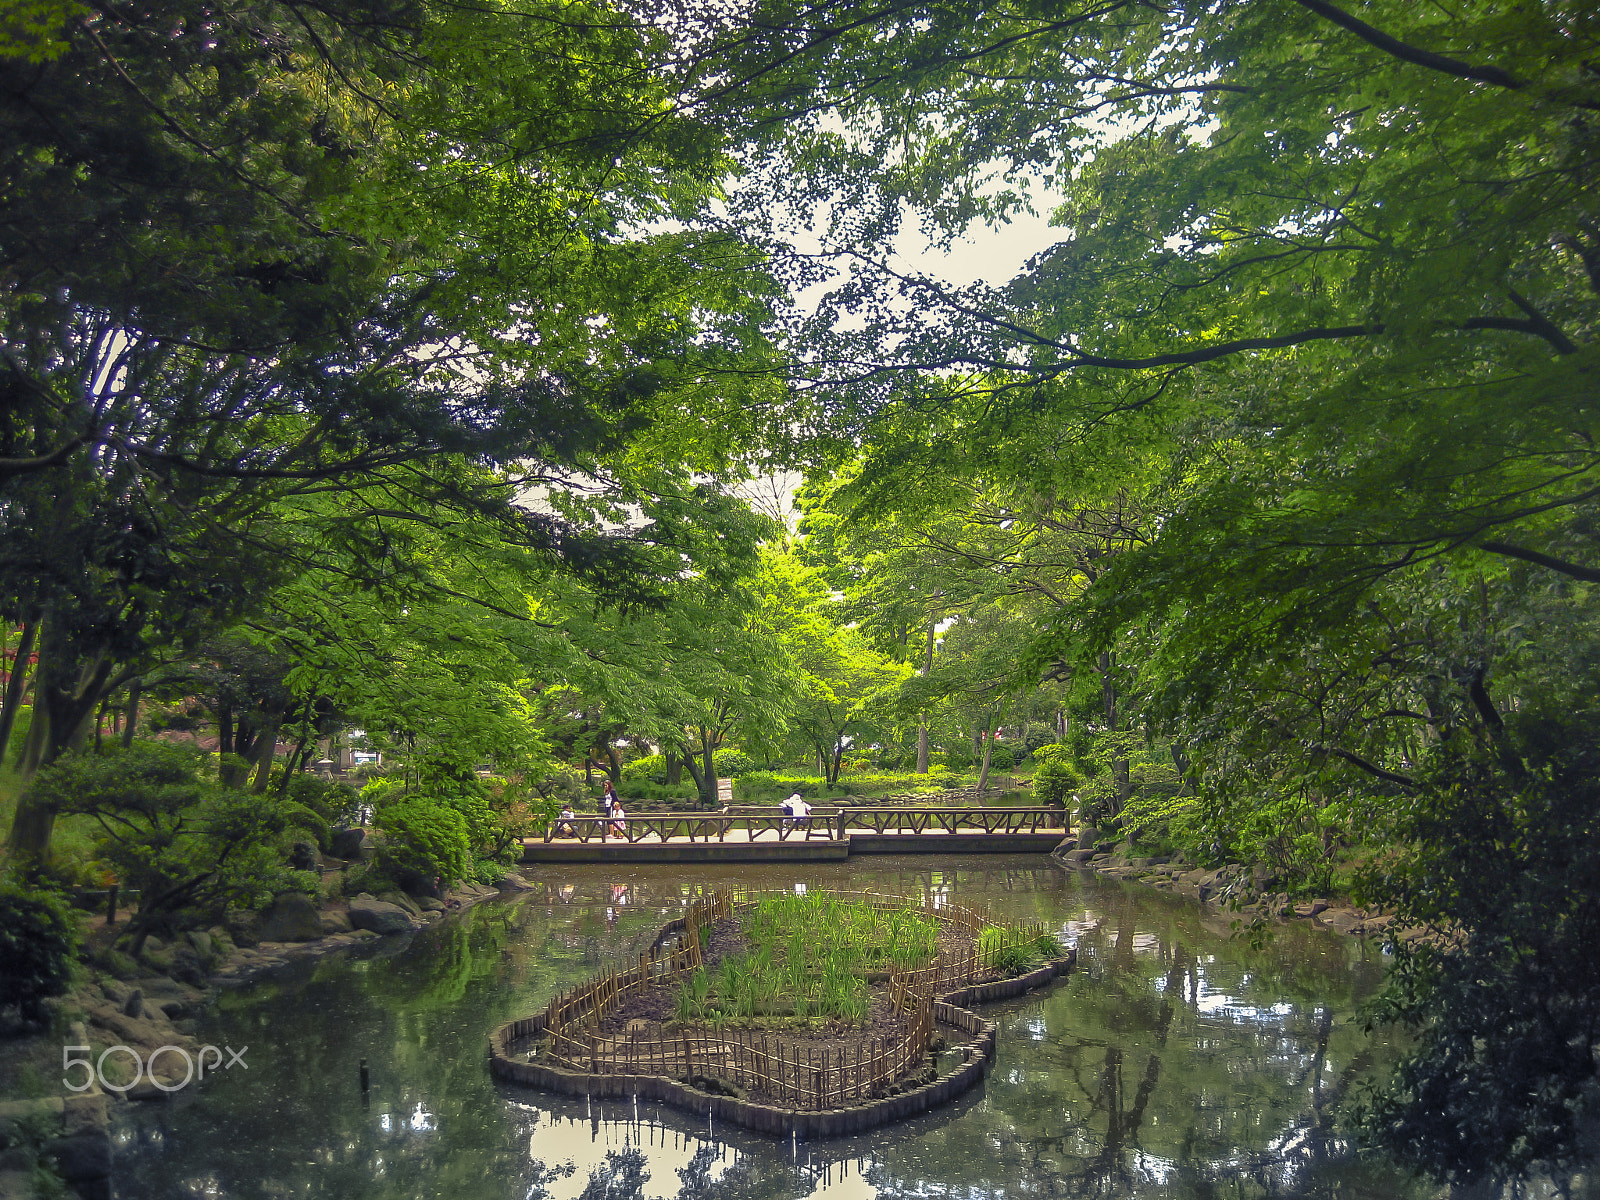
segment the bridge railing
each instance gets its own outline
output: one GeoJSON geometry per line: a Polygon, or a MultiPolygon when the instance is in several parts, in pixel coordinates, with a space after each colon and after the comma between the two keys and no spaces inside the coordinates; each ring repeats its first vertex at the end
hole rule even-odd
{"type": "Polygon", "coordinates": [[[979,807],[963,808],[893,806],[887,807],[841,809],[837,820],[840,837],[854,829],[861,833],[910,835],[956,833],[967,831],[995,834],[1067,832],[1070,814],[1066,809],[1048,806],[1008,808],[979,807]]]}
{"type": "Polygon", "coordinates": [[[853,831],[865,834],[913,836],[970,833],[1003,834],[1059,832],[1066,835],[1069,813],[1062,808],[907,808],[890,808],[813,808],[809,817],[796,819],[770,809],[743,808],[705,814],[654,814],[613,819],[590,814],[552,821],[543,833],[543,841],[612,842],[631,844],[648,840],[723,841],[736,831],[750,841],[839,840],[853,831]]]}
{"type": "Polygon", "coordinates": [[[618,820],[595,816],[576,816],[552,821],[543,834],[543,841],[565,840],[634,843],[647,840],[725,841],[730,833],[740,830],[752,841],[770,833],[773,840],[833,840],[838,834],[837,812],[813,809],[811,818],[795,819],[771,811],[629,816],[618,820]]]}

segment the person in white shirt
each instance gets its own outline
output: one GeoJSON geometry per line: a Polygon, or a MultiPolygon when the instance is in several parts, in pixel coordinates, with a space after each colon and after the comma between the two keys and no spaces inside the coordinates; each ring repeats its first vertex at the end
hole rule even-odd
{"type": "Polygon", "coordinates": [[[627,830],[625,810],[619,798],[613,804],[610,814],[612,831],[614,835],[626,837],[627,830]]]}
{"type": "Polygon", "coordinates": [[[810,809],[799,792],[795,792],[781,804],[789,824],[795,824],[809,817],[810,809]]]}

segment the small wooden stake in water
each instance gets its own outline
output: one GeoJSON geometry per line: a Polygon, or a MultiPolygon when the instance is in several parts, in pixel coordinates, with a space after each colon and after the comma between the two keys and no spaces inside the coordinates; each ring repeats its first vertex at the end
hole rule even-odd
{"type": "Polygon", "coordinates": [[[359,1061],[359,1075],[361,1091],[364,1093],[368,1092],[370,1087],[370,1078],[368,1065],[368,1061],[364,1058],[359,1061]]]}

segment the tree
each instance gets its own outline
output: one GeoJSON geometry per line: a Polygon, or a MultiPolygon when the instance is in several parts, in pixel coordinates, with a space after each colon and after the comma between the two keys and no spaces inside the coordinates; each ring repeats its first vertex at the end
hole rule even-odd
{"type": "Polygon", "coordinates": [[[1472,809],[1467,842],[1517,814],[1517,845],[1562,844],[1584,802],[1566,784],[1523,784],[1511,762],[1555,780],[1569,769],[1508,712],[1570,713],[1565,736],[1589,744],[1584,705],[1556,706],[1585,675],[1587,635],[1540,612],[1546,587],[1592,584],[1597,470],[1591,426],[1600,249],[1592,124],[1600,27],[1588,7],[1492,3],[1448,10],[1376,0],[1355,11],[1318,0],[1153,10],[1122,3],[1038,13],[1006,4],[976,14],[916,5],[838,15],[796,47],[776,13],[755,14],[725,42],[771,102],[773,188],[732,219],[769,227],[836,191],[816,238],[846,271],[803,328],[811,378],[834,398],[829,433],[867,449],[862,479],[946,480],[950,472],[1040,494],[1038,461],[1119,440],[1153,445],[1160,519],[1066,606],[1056,644],[1076,669],[1120,648],[1140,673],[1119,683],[1142,725],[1175,738],[1217,835],[1248,843],[1279,816],[1294,818],[1285,861],[1310,868],[1336,837],[1382,828],[1395,848],[1394,870],[1370,883],[1406,919],[1437,922],[1461,949],[1394,977],[1395,1012],[1434,1022],[1372,1129],[1435,1172],[1465,1180],[1523,1174],[1574,1149],[1566,1108],[1592,1067],[1578,974],[1565,979],[1543,929],[1586,927],[1587,866],[1530,860],[1530,890],[1499,870],[1482,874],[1472,901],[1445,901],[1476,860],[1443,819],[1472,809]],[[883,251],[910,213],[940,237],[1018,204],[1028,174],[1061,191],[1060,237],[1007,286],[955,288],[896,268],[883,251]],[[1561,1015],[1528,1023],[1518,962],[1550,975],[1561,1015]],[[1569,664],[1529,675],[1516,629],[1555,637],[1569,664]],[[1497,1129],[1478,1154],[1429,1149],[1443,1112],[1456,1130],[1497,1129]],[[1496,1074],[1515,1042],[1507,1030],[1530,1030],[1519,1069],[1496,1074]],[[1535,1096],[1512,1103],[1502,1083],[1535,1096]]]}
{"type": "MultiPolygon", "coordinates": [[[[83,743],[90,716],[118,688],[251,612],[297,569],[298,532],[285,515],[342,493],[346,555],[345,568],[379,575],[395,525],[445,514],[496,515],[501,538],[568,563],[619,604],[660,602],[640,581],[638,542],[607,533],[617,509],[644,497],[684,535],[688,472],[718,470],[765,418],[766,296],[739,245],[718,233],[628,234],[648,217],[693,219],[717,170],[711,134],[662,116],[660,82],[642,65],[649,37],[617,25],[569,26],[557,12],[381,4],[364,18],[287,1],[222,13],[174,0],[153,7],[68,13],[59,48],[0,59],[5,225],[34,232],[6,243],[3,372],[9,402],[0,447],[6,605],[38,633],[37,699],[23,777],[83,743]],[[518,502],[534,484],[546,490],[542,511],[518,502]]],[[[10,841],[25,859],[47,853],[51,816],[24,795],[10,841]]]]}
{"type": "Polygon", "coordinates": [[[889,694],[910,669],[877,652],[860,629],[835,624],[835,605],[822,573],[806,566],[791,554],[771,552],[764,558],[762,619],[773,631],[797,669],[796,694],[789,724],[821,762],[828,786],[837,782],[846,748],[874,726],[874,709],[886,713],[889,694]]]}
{"type": "Polygon", "coordinates": [[[37,787],[54,811],[91,817],[99,829],[99,851],[116,869],[124,884],[140,894],[139,908],[129,925],[136,957],[151,933],[173,931],[188,920],[219,920],[228,904],[259,905],[276,892],[298,888],[315,891],[316,881],[285,866],[285,850],[296,833],[326,834],[325,824],[314,812],[289,801],[223,787],[204,778],[198,753],[156,742],[135,741],[129,748],[63,756],[41,773],[37,787]]]}

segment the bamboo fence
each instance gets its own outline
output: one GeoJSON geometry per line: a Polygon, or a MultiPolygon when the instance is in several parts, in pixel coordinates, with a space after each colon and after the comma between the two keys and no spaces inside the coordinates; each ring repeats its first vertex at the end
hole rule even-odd
{"type": "MultiPolygon", "coordinates": [[[[598,1025],[631,991],[669,982],[704,965],[702,930],[733,917],[735,909],[755,904],[753,894],[736,903],[730,891],[718,891],[708,900],[690,905],[678,945],[670,950],[657,947],[623,970],[609,972],[551,1000],[545,1012],[546,1057],[558,1065],[595,1074],[646,1074],[672,1078],[713,1077],[762,1092],[795,1109],[833,1109],[880,1095],[922,1061],[934,1036],[934,999],[967,986],[988,971],[1007,948],[1038,939],[1042,925],[1004,926],[979,910],[952,904],[935,905],[931,898],[920,907],[927,914],[973,936],[974,942],[956,953],[940,953],[919,969],[890,973],[889,1000],[905,1021],[905,1035],[897,1040],[878,1038],[822,1049],[800,1045],[760,1030],[688,1028],[663,1036],[602,1035],[598,1025]],[[1002,931],[985,946],[978,939],[989,928],[1002,931]]],[[[855,893],[847,902],[869,904],[882,911],[902,911],[916,905],[871,893],[855,893]]]]}

